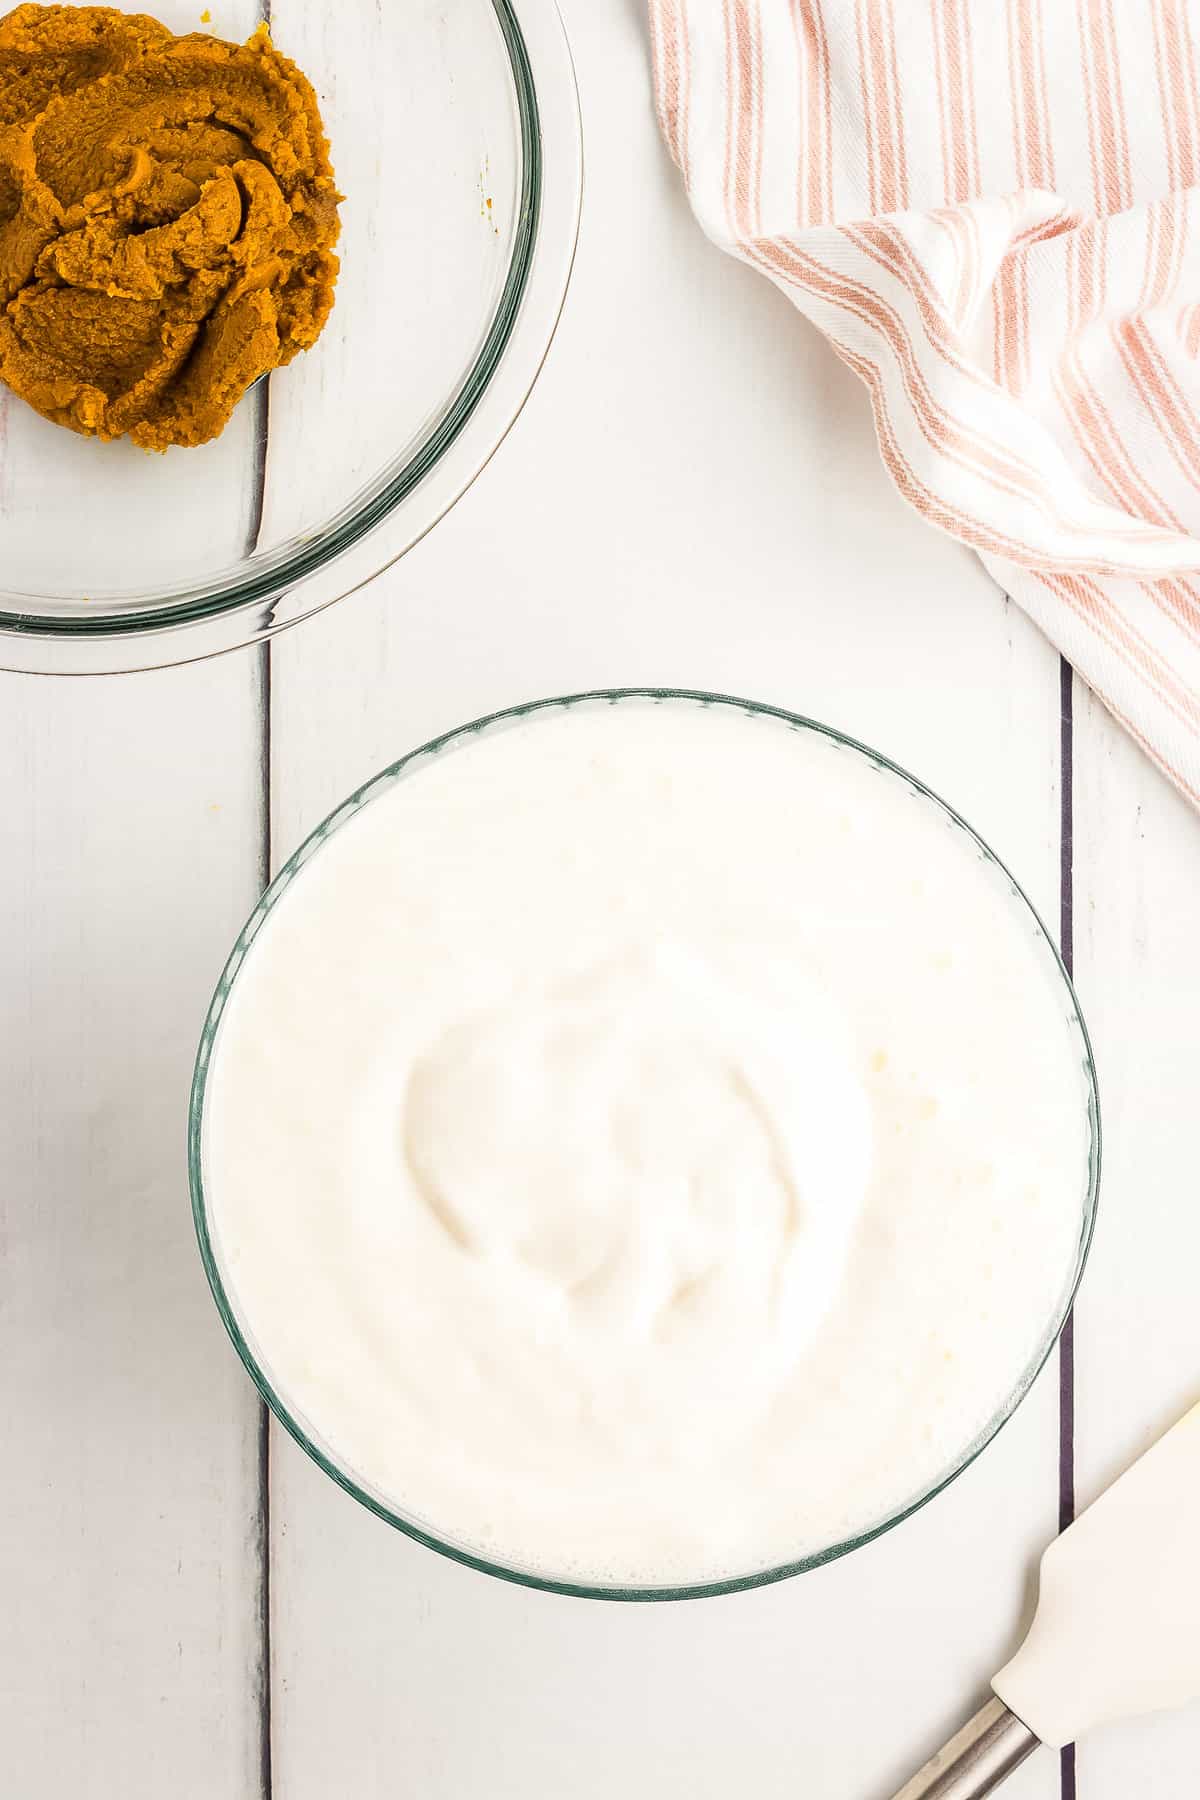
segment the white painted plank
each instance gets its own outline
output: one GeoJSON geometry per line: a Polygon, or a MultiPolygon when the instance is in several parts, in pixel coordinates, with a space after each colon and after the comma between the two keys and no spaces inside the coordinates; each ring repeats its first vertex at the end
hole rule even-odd
{"type": "Polygon", "coordinates": [[[277,46],[307,72],[317,91],[342,201],[341,273],[334,311],[317,346],[271,378],[272,426],[261,543],[269,549],[336,516],[411,453],[463,383],[492,322],[506,280],[519,198],[519,146],[508,59],[490,0],[394,0],[375,6],[335,7],[326,0],[273,0],[270,25],[277,46]]]}
{"type": "Polygon", "coordinates": [[[163,1794],[247,1797],[258,1794],[257,1406],[212,1308],[194,1244],[184,1158],[186,1101],[195,1042],[223,956],[257,889],[260,822],[254,659],[242,657],[157,675],[74,683],[0,675],[0,764],[6,772],[0,822],[0,1184],[0,1585],[5,1601],[0,1666],[4,1793],[20,1800],[159,1800],[163,1794]]]}
{"type": "Polygon", "coordinates": [[[157,456],[122,440],[111,444],[77,436],[43,419],[16,396],[0,388],[0,560],[5,588],[24,594],[92,601],[107,594],[154,591],[225,569],[242,558],[251,526],[256,427],[253,402],[242,404],[219,441],[201,447],[157,456]]]}
{"type": "MultiPolygon", "coordinates": [[[[631,0],[566,7],[583,92],[589,184],[577,275],[557,344],[523,421],[458,510],[387,579],[274,645],[275,841],[281,855],[361,778],[440,728],[520,698],[606,683],[670,682],[740,691],[810,712],[880,745],[943,791],[996,845],[1052,920],[1058,907],[1058,660],[966,555],[905,512],[880,472],[862,392],[777,295],[704,245],[654,137],[640,7],[631,0]]],[[[275,1773],[287,1800],[421,1793],[423,1800],[688,1795],[829,1796],[890,1791],[969,1710],[1014,1638],[1029,1563],[1055,1528],[1058,1397],[1052,1368],[996,1445],[949,1493],[896,1533],[839,1564],[766,1592],[683,1606],[620,1608],[526,1593],[444,1563],[363,1514],[272,1430],[275,1773]]],[[[1014,1800],[1058,1795],[1057,1763],[1047,1754],[1012,1781],[1014,1800]]]]}
{"type": "MultiPolygon", "coordinates": [[[[1076,1323],[1076,1455],[1079,1505],[1083,1505],[1200,1395],[1200,1186],[1196,1172],[1195,1133],[1200,1076],[1198,896],[1200,892],[1200,821],[1096,703],[1077,686],[1075,713],[1075,964],[1079,989],[1095,1042],[1105,1126],[1105,1166],[1098,1229],[1076,1323]]],[[[1125,1800],[1133,1793],[1182,1800],[1200,1786],[1200,1706],[1171,1717],[1126,1724],[1098,1733],[1078,1750],[1080,1794],[1087,1800],[1125,1800]]]]}

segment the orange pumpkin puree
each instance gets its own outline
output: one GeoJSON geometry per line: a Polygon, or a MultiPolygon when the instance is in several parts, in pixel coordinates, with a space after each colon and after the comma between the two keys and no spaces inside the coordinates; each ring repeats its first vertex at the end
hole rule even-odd
{"type": "Polygon", "coordinates": [[[243,47],[203,34],[176,36],[154,19],[107,8],[25,4],[0,19],[0,379],[45,417],[84,435],[130,439],[150,449],[202,444],[220,434],[249,385],[316,342],[332,307],[337,274],[338,196],[314,91],[304,75],[274,48],[264,26],[243,47]]]}

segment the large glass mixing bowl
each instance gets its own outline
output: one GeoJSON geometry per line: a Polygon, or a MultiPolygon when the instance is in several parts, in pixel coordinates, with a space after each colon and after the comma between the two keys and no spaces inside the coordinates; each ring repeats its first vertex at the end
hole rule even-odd
{"type": "Polygon", "coordinates": [[[217,441],[156,456],[126,442],[102,443],[53,426],[0,386],[0,666],[49,673],[90,673],[170,665],[268,636],[358,588],[410,548],[469,486],[514,421],[540,369],[559,315],[574,255],[582,186],[578,92],[555,0],[271,0],[147,0],[146,8],[176,31],[203,30],[240,42],[267,11],[275,42],[315,83],[343,196],[342,268],[334,312],[317,346],[254,388],[217,441]]]}
{"type": "Polygon", "coordinates": [[[578,695],[517,707],[449,733],[396,762],[343,802],[292,855],[262,897],[231,952],[210,1007],[198,1052],[189,1113],[189,1165],[193,1210],[202,1258],[220,1314],[247,1369],[279,1421],[327,1474],[370,1510],[427,1546],[470,1566],[528,1586],[581,1596],[629,1601],[668,1600],[734,1591],[775,1581],[837,1558],[891,1529],[942,1490],[976,1458],[1014,1412],[1051,1352],[1070,1309],[1091,1241],[1098,1195],[1101,1139],[1096,1077],[1089,1042],[1070,979],[1047,932],[1011,875],[965,821],[913,777],[882,756],[826,727],[776,708],[709,694],[671,690],[625,690],[578,695]],[[554,1571],[502,1563],[439,1529],[439,1521],[407,1514],[340,1455],[337,1447],[288,1395],[272,1372],[270,1344],[260,1344],[228,1268],[211,1193],[206,1191],[205,1122],[210,1069],[221,1056],[221,1022],[247,959],[252,965],[255,940],[295,882],[301,895],[305,870],[338,832],[399,782],[418,779],[431,762],[496,733],[548,718],[562,708],[665,705],[734,711],[767,728],[780,727],[815,738],[835,754],[864,759],[872,770],[895,784],[897,804],[930,809],[941,828],[958,838],[1008,912],[1065,1025],[1064,1050],[1077,1070],[1081,1150],[1075,1191],[1069,1198],[1076,1222],[1056,1298],[1027,1356],[1015,1360],[1007,1393],[976,1432],[921,1490],[853,1534],[789,1562],[747,1569],[726,1579],[647,1587],[592,1585],[554,1571]]]}

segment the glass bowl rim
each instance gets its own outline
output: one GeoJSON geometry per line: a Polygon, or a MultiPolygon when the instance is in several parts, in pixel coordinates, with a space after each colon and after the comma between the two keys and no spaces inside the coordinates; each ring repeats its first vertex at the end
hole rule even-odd
{"type": "Polygon", "coordinates": [[[567,36],[556,0],[488,0],[504,48],[520,139],[519,200],[503,287],[471,364],[400,464],[371,480],[315,537],[302,533],[258,562],[165,590],[161,602],[135,591],[70,615],[43,610],[53,596],[0,591],[0,667],[36,673],[124,672],[188,661],[260,641],[354,592],[400,558],[446,514],[476,478],[523,409],[557,328],[576,250],[582,192],[582,144],[578,92],[567,36]],[[425,507],[410,519],[403,503],[433,478],[425,507]],[[519,345],[528,368],[507,369],[519,345]],[[457,450],[466,471],[454,467],[457,450]]]}
{"type": "Polygon", "coordinates": [[[249,916],[226,961],[208,1009],[196,1058],[188,1107],[187,1155],[193,1219],[203,1266],[221,1319],[245,1368],[274,1417],[326,1475],[371,1512],[423,1546],[472,1569],[527,1588],[579,1598],[627,1602],[654,1602],[715,1597],[769,1585],[833,1562],[892,1530],[945,1490],[977,1459],[1015,1412],[1050,1357],[1072,1309],[1091,1246],[1098,1207],[1102,1146],[1098,1081],[1091,1042],[1070,974],[1037,910],[1005,864],[968,822],[933,790],[896,762],[838,729],[781,707],[713,691],[670,687],[623,687],[588,690],[516,704],[447,730],[384,767],[337,805],[306,837],[274,876],[249,916]],[[809,1555],[748,1574],[700,1582],[659,1586],[605,1585],[554,1578],[492,1560],[432,1532],[362,1487],[316,1443],[278,1395],[244,1336],[220,1272],[208,1224],[202,1165],[202,1131],[207,1075],[219,1023],[238,972],[255,937],[297,873],[333,834],[420,761],[460,746],[493,727],[518,724],[527,718],[588,703],[615,705],[630,700],[657,702],[685,701],[774,719],[853,751],[897,777],[966,834],[982,856],[1010,886],[1014,899],[1023,905],[1062,982],[1082,1044],[1087,1091],[1087,1181],[1073,1272],[1040,1343],[1007,1398],[948,1471],[922,1492],[872,1526],[809,1555]]]}

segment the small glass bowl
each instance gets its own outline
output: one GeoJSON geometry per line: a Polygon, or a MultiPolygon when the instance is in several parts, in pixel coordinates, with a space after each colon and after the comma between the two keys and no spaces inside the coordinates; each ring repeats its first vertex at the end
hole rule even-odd
{"type": "Polygon", "coordinates": [[[875,1539],[915,1513],[968,1467],[1013,1414],[1047,1360],[1069,1315],[1090,1247],[1098,1202],[1101,1158],[1101,1130],[1097,1078],[1089,1039],[1068,972],[1030,901],[1003,864],[964,820],[922,783],[887,758],[831,728],[772,706],[705,692],[677,689],[616,689],[560,697],[514,707],[448,732],[392,764],[341,803],[293,854],[264,893],[233,948],[216,989],[202,1032],[191,1089],[188,1129],[188,1156],[193,1215],[202,1260],[220,1315],[245,1366],[276,1418],[325,1473],[373,1513],[429,1548],[482,1572],[536,1589],[580,1597],[625,1601],[663,1601],[719,1595],[766,1585],[830,1562],[875,1539]],[[281,1399],[233,1300],[210,1223],[205,1191],[203,1147],[206,1084],[223,1014],[240,969],[262,927],[295,878],[338,830],[398,781],[415,776],[431,760],[487,734],[508,729],[535,715],[580,706],[609,706],[633,702],[725,708],[780,722],[794,730],[815,733],[898,778],[910,792],[931,804],[951,828],[961,831],[1009,894],[1020,913],[1053,982],[1061,985],[1062,1006],[1077,1048],[1087,1122],[1087,1166],[1081,1170],[1080,1214],[1074,1261],[1040,1341],[1003,1404],[952,1464],[921,1492],[864,1531],[794,1561],[737,1576],[685,1585],[638,1587],[582,1583],[492,1561],[399,1510],[344,1464],[320,1434],[281,1399]]]}
{"type": "MultiPolygon", "coordinates": [[[[316,86],[343,201],[337,305],[317,345],[248,393],[222,436],[207,446],[152,455],[124,441],[101,443],[53,426],[0,386],[0,666],[50,674],[120,671],[187,661],[267,637],[361,587],[421,538],[471,484],[517,416],[541,368],[561,310],[575,249],[582,187],[581,131],[573,65],[554,0],[460,0],[454,7],[401,5],[394,0],[273,0],[269,20],[276,45],[305,71],[316,86]]],[[[245,40],[262,16],[258,0],[213,0],[201,23],[202,0],[161,0],[151,9],[173,29],[245,40]]]]}

